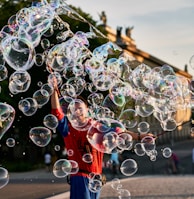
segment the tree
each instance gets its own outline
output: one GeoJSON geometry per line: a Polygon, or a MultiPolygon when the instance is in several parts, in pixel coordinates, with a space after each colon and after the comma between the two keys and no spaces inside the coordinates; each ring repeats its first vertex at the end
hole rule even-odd
{"type": "MultiPolygon", "coordinates": [[[[29,137],[29,129],[35,126],[42,125],[42,121],[44,116],[50,112],[50,104],[48,103],[43,107],[37,111],[35,115],[28,117],[24,116],[18,108],[18,104],[19,100],[33,95],[34,91],[40,88],[39,82],[43,83],[47,82],[47,78],[49,74],[44,63],[44,65],[40,67],[34,66],[28,70],[31,76],[31,82],[29,90],[27,92],[14,95],[9,92],[8,86],[9,82],[9,78],[8,78],[0,83],[1,88],[0,102],[5,102],[13,106],[16,111],[16,116],[13,124],[11,128],[6,133],[1,140],[3,142],[2,149],[6,147],[5,142],[7,138],[12,137],[16,139],[16,142],[22,145],[22,150],[20,153],[28,148],[28,151],[33,150],[37,151],[41,150],[34,146],[29,137]]],[[[90,31],[91,26],[95,29],[96,22],[92,18],[89,14],[83,12],[80,8],[76,8],[72,6],[69,7],[75,12],[70,16],[63,14],[59,16],[63,21],[67,22],[70,26],[71,31],[75,33],[75,32],[79,31],[88,32],[90,31]]],[[[16,1],[10,0],[11,1],[2,0],[0,3],[0,15],[1,19],[0,24],[0,28],[4,29],[6,25],[10,25],[8,23],[10,17],[16,15],[21,8],[28,7],[32,4],[24,0],[20,1],[16,1]]],[[[91,51],[96,47],[104,43],[106,39],[100,37],[98,38],[90,40],[90,47],[89,47],[91,51]]],[[[52,48],[52,45],[56,44],[56,35],[58,32],[56,31],[49,39],[52,48]]],[[[35,48],[35,52],[40,54],[44,52],[40,44],[35,48]]],[[[10,75],[15,71],[6,64],[5,64],[8,69],[10,75]]],[[[55,140],[59,139],[56,138],[51,141],[49,145],[55,145],[55,140]]],[[[33,160],[36,161],[38,153],[36,153],[33,160]]],[[[42,39],[49,37],[43,35],[42,39]]],[[[11,153],[14,151],[10,150],[9,152],[11,153]]]]}
{"type": "Polygon", "coordinates": [[[30,1],[24,0],[1,0],[0,3],[0,28],[3,28],[3,26],[7,25],[8,20],[11,16],[16,14],[19,10],[25,7],[29,7],[31,3],[30,1]]]}

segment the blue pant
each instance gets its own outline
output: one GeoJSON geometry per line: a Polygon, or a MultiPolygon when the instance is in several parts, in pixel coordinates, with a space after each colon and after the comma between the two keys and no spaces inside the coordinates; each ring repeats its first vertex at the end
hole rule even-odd
{"type": "Polygon", "coordinates": [[[95,193],[90,191],[88,187],[89,179],[87,177],[79,176],[71,176],[70,181],[71,185],[70,190],[70,199],[99,199],[100,195],[100,191],[99,190],[96,194],[96,191],[95,193]]]}

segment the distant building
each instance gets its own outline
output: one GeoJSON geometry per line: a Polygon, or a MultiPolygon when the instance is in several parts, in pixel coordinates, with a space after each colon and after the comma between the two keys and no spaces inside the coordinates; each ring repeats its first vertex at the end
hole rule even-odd
{"type": "Polygon", "coordinates": [[[108,26],[106,26],[106,29],[109,40],[116,43],[126,52],[130,55],[137,59],[139,62],[144,63],[151,67],[163,66],[161,65],[167,64],[172,67],[176,74],[178,74],[185,77],[189,79],[192,79],[192,76],[188,72],[181,70],[170,64],[144,51],[137,48],[135,41],[130,37],[126,35],[122,34],[122,27],[118,26],[118,27],[117,31],[115,31],[108,26]],[[118,31],[119,29],[119,33],[118,35],[118,31]],[[120,40],[119,41],[119,42],[116,41],[120,40]]]}
{"type": "MultiPolygon", "coordinates": [[[[133,27],[126,29],[125,32],[126,35],[122,34],[122,27],[118,26],[116,31],[115,31],[108,26],[106,26],[107,35],[110,41],[114,42],[123,49],[124,52],[134,57],[137,61],[138,62],[143,63],[151,67],[152,68],[162,66],[166,64],[172,67],[175,73],[186,78],[190,81],[192,78],[191,74],[188,73],[187,70],[184,71],[177,68],[168,63],[144,51],[137,48],[135,41],[131,37],[131,31],[133,27]]],[[[181,117],[185,117],[182,125],[178,126],[174,132],[175,133],[167,133],[160,137],[158,140],[159,143],[165,143],[170,141],[171,143],[177,140],[187,139],[190,135],[191,122],[191,110],[192,109],[188,108],[185,110],[177,110],[177,118],[181,117]]],[[[155,117],[151,116],[147,118],[142,118],[147,121],[151,124],[151,129],[150,127],[151,132],[155,132],[157,134],[161,133],[163,131],[159,123],[155,117]]],[[[188,96],[188,98],[190,97],[192,96],[188,96]]]]}

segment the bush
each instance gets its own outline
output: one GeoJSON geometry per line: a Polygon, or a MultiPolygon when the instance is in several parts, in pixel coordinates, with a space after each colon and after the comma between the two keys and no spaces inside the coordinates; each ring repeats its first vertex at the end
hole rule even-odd
{"type": "Polygon", "coordinates": [[[36,168],[36,166],[31,164],[28,162],[22,161],[18,161],[20,162],[7,162],[2,166],[5,168],[10,172],[19,172],[28,171],[32,170],[36,168]]]}

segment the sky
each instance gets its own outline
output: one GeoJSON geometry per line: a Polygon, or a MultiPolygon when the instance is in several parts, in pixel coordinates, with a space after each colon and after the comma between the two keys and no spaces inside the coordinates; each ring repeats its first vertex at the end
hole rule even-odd
{"type": "Polygon", "coordinates": [[[133,26],[133,28],[131,36],[135,41],[137,48],[150,54],[162,60],[166,63],[182,70],[184,70],[185,63],[187,64],[189,73],[194,76],[194,67],[190,64],[190,60],[194,53],[194,0],[123,0],[120,1],[116,0],[100,0],[96,1],[90,0],[66,0],[66,4],[81,8],[85,12],[90,14],[93,19],[100,23],[99,13],[105,11],[107,18],[107,25],[116,31],[117,26],[123,27],[122,34],[125,34],[125,28],[133,26]]]}

